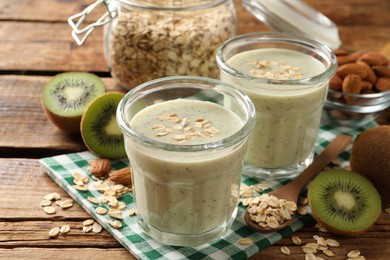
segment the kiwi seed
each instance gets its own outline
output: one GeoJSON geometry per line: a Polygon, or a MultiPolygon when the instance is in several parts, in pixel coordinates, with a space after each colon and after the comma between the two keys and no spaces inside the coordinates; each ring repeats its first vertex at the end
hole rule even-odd
{"type": "Polygon", "coordinates": [[[50,120],[59,128],[68,133],[80,133],[80,124],[82,115],[86,107],[97,97],[105,93],[106,87],[99,77],[93,74],[84,72],[66,72],[55,76],[45,84],[42,93],[41,101],[43,109],[50,120]]]}
{"type": "Polygon", "coordinates": [[[81,124],[81,132],[84,142],[89,150],[97,155],[106,158],[120,158],[126,156],[123,135],[116,121],[116,110],[119,103],[124,96],[124,94],[116,92],[108,92],[94,100],[86,109],[82,117],[81,124]]]}
{"type": "Polygon", "coordinates": [[[372,226],[379,216],[381,211],[381,202],[379,194],[371,182],[359,174],[341,169],[334,169],[325,171],[315,178],[309,187],[308,194],[309,202],[314,215],[318,222],[324,226],[329,230],[336,234],[349,235],[357,235],[372,226]]]}

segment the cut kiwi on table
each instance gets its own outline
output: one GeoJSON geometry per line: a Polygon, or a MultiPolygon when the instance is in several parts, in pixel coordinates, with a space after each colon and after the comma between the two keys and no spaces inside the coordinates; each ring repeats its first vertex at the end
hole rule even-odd
{"type": "Polygon", "coordinates": [[[358,235],[371,227],[375,223],[381,212],[381,202],[380,197],[376,189],[370,181],[364,177],[354,172],[347,171],[342,169],[331,169],[323,172],[314,179],[310,185],[308,191],[308,196],[309,202],[316,220],[330,231],[336,234],[354,236],[358,235]]]}
{"type": "Polygon", "coordinates": [[[42,107],[49,119],[60,129],[68,133],[79,133],[81,118],[87,106],[97,97],[105,93],[106,87],[100,78],[93,74],[84,72],[66,72],[55,76],[44,85],[41,98],[42,107]]]}
{"type": "Polygon", "coordinates": [[[107,92],[101,96],[97,97],[86,109],[82,117],[80,128],[81,128],[81,133],[85,144],[90,151],[99,156],[106,158],[121,158],[126,156],[123,135],[116,121],[116,110],[119,103],[124,96],[124,94],[117,92],[107,92]]]}

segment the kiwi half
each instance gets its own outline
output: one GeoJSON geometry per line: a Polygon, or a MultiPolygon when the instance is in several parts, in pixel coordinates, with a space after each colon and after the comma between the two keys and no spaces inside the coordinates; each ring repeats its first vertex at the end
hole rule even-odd
{"type": "Polygon", "coordinates": [[[108,92],[97,98],[89,105],[83,114],[80,127],[83,140],[89,150],[99,156],[106,158],[121,158],[126,156],[124,145],[124,140],[123,135],[116,121],[116,110],[119,103],[124,96],[124,94],[116,92],[108,92]]]}
{"type": "Polygon", "coordinates": [[[323,172],[315,178],[309,186],[308,195],[309,202],[315,219],[333,233],[337,234],[354,236],[360,234],[374,224],[381,212],[381,202],[379,194],[371,182],[364,177],[356,173],[340,169],[334,169],[323,172]]]}
{"type": "Polygon", "coordinates": [[[80,133],[80,123],[82,115],[88,105],[97,97],[105,93],[106,89],[105,85],[100,78],[93,74],[84,72],[66,72],[55,76],[44,85],[41,98],[42,107],[49,119],[60,129],[68,133],[80,133]]]}

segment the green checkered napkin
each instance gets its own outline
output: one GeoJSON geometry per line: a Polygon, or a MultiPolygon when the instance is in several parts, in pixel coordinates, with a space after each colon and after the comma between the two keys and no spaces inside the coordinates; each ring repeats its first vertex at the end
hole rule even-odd
{"type": "MultiPolygon", "coordinates": [[[[87,200],[87,196],[92,196],[98,199],[103,195],[93,187],[93,180],[88,185],[89,191],[77,191],[73,186],[73,180],[72,173],[77,172],[83,175],[91,176],[88,172],[88,161],[97,157],[89,152],[81,152],[40,159],[40,162],[50,177],[61,187],[98,222],[109,232],[128,250],[134,255],[141,259],[245,259],[251,256],[282,238],[290,235],[295,231],[299,229],[312,220],[311,215],[299,216],[291,225],[280,231],[268,234],[262,234],[254,232],[246,226],[243,217],[244,207],[240,205],[238,216],[231,227],[226,236],[220,239],[195,248],[170,246],[160,244],[154,240],[142,233],[137,224],[136,216],[129,217],[127,211],[135,206],[131,194],[126,194],[121,200],[125,202],[128,206],[123,212],[125,217],[122,223],[123,227],[119,229],[112,228],[108,223],[109,217],[105,215],[99,215],[95,213],[96,206],[87,200]],[[254,244],[246,245],[240,245],[238,241],[243,238],[251,238],[254,244]]],[[[316,153],[321,152],[338,134],[345,133],[354,136],[368,128],[376,125],[372,123],[360,128],[321,126],[316,146],[316,153]]],[[[268,192],[286,183],[289,182],[289,179],[271,180],[261,180],[243,176],[242,183],[248,185],[252,185],[261,182],[267,184],[271,188],[265,192],[268,192]]],[[[112,162],[112,168],[117,169],[125,167],[129,164],[127,160],[116,160],[112,162]]],[[[347,163],[349,155],[350,146],[346,151],[341,154],[339,158],[342,162],[347,163]]],[[[99,206],[106,207],[104,204],[99,206]]]]}

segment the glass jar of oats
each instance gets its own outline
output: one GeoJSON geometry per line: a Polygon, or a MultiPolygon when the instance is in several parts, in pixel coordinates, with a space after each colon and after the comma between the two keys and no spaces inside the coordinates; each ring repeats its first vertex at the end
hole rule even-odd
{"type": "Polygon", "coordinates": [[[195,75],[213,78],[219,78],[219,71],[215,59],[217,49],[224,41],[236,35],[237,24],[235,7],[232,0],[102,0],[98,0],[93,7],[88,7],[83,14],[78,14],[69,18],[69,23],[73,26],[73,37],[81,44],[93,29],[95,27],[105,24],[104,31],[104,48],[106,59],[112,75],[123,88],[130,89],[144,82],[165,76],[180,75],[195,75]],[[80,30],[79,27],[81,22],[73,23],[77,19],[82,19],[100,4],[104,4],[108,11],[96,22],[80,30]],[[76,37],[84,33],[84,37],[81,41],[76,37]]]}

